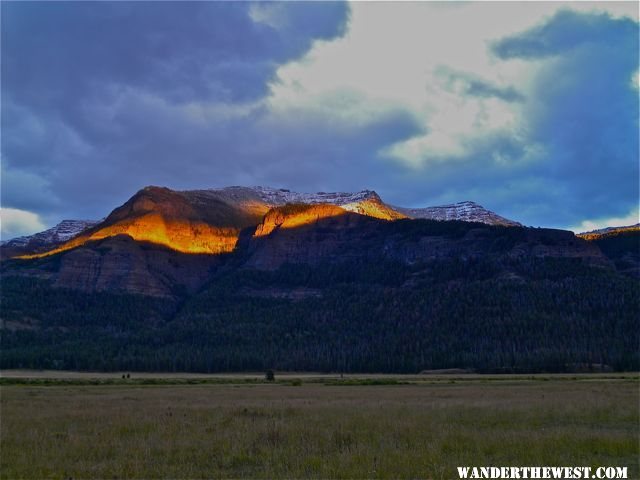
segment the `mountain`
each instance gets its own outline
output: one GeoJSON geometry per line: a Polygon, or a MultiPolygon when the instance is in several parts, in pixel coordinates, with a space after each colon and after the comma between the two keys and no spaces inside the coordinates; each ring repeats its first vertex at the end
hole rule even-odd
{"type": "MultiPolygon", "coordinates": [[[[609,233],[593,241],[567,231],[468,221],[409,218],[417,213],[388,206],[375,192],[302,194],[260,187],[186,191],[147,186],[101,221],[48,251],[0,262],[2,315],[0,368],[57,368],[101,370],[232,371],[274,368],[320,371],[416,372],[437,368],[468,368],[480,371],[570,371],[600,363],[618,371],[640,368],[637,345],[640,340],[640,289],[632,262],[639,231],[609,233]]],[[[476,208],[461,208],[442,215],[466,215],[496,222],[476,208]]]]}
{"type": "Polygon", "coordinates": [[[228,195],[215,191],[195,191],[181,192],[159,187],[146,187],[138,192],[124,204],[114,210],[101,222],[68,241],[47,252],[25,255],[24,258],[36,258],[73,249],[88,242],[125,234],[137,241],[156,243],[184,253],[198,253],[217,254],[233,251],[240,229],[256,224],[267,211],[269,207],[258,199],[244,198],[232,202],[228,201],[228,195]]]}
{"type": "Polygon", "coordinates": [[[55,226],[47,230],[29,236],[17,237],[5,243],[5,245],[19,247],[23,247],[31,243],[37,243],[43,245],[48,245],[60,243],[68,240],[74,236],[94,225],[99,222],[90,220],[64,220],[55,226]]]}
{"type": "Polygon", "coordinates": [[[396,209],[410,218],[418,219],[416,218],[444,221],[458,220],[472,222],[478,222],[493,225],[516,226],[523,226],[519,223],[505,218],[498,215],[471,201],[466,201],[453,204],[422,208],[408,208],[396,207],[396,209]]]}
{"type": "Polygon", "coordinates": [[[439,221],[419,219],[405,219],[394,222],[381,222],[377,219],[355,214],[338,207],[326,205],[290,205],[271,209],[264,218],[246,244],[247,265],[252,268],[272,270],[287,264],[316,265],[322,263],[339,263],[345,261],[373,262],[382,258],[410,265],[420,262],[451,258],[488,258],[493,256],[578,258],[591,264],[610,266],[610,262],[597,247],[576,238],[571,232],[547,229],[529,229],[468,223],[457,221],[439,221]],[[429,234],[420,235],[412,230],[420,231],[427,224],[429,234]]]}
{"type": "MultiPolygon", "coordinates": [[[[406,240],[405,229],[417,222],[385,204],[375,192],[368,190],[355,193],[327,193],[305,194],[263,187],[229,187],[221,189],[178,191],[151,186],[141,190],[101,221],[84,229],[74,236],[67,228],[67,240],[19,257],[5,267],[5,272],[47,279],[54,287],[69,288],[88,292],[113,291],[173,298],[185,292],[195,292],[206,283],[214,270],[226,262],[229,255],[242,260],[242,268],[274,270],[286,264],[316,265],[356,260],[364,262],[389,259],[409,265],[422,260],[457,257],[480,258],[492,254],[491,231],[481,227],[503,220],[496,226],[513,228],[517,225],[466,201],[458,210],[448,206],[406,211],[412,215],[436,216],[446,232],[452,221],[439,219],[461,216],[467,219],[483,220],[459,239],[431,235],[416,242],[406,240]]],[[[519,236],[508,254],[559,257],[578,257],[593,264],[608,265],[609,260],[596,248],[575,238],[570,232],[529,229],[519,236]]]]}
{"type": "Polygon", "coordinates": [[[464,368],[490,372],[570,371],[598,363],[620,371],[640,368],[638,303],[640,286],[637,281],[619,273],[599,247],[566,231],[485,225],[477,223],[403,219],[390,222],[350,212],[335,205],[296,205],[273,208],[258,226],[242,230],[236,250],[226,254],[189,254],[122,235],[90,241],[78,248],[36,259],[7,261],[2,263],[2,351],[0,368],[51,368],[104,370],[187,371],[294,370],[372,372],[414,372],[437,368],[464,368]]]}
{"type": "Polygon", "coordinates": [[[332,205],[357,214],[384,220],[398,220],[404,218],[425,218],[437,220],[455,220],[474,221],[492,225],[521,225],[497,215],[472,202],[465,202],[451,206],[433,207],[422,209],[405,209],[386,205],[375,191],[365,190],[354,193],[332,193],[320,192],[312,194],[300,193],[266,187],[244,187],[236,186],[219,189],[176,191],[161,187],[150,186],[144,188],[100,222],[76,221],[66,221],[51,229],[33,236],[13,240],[2,246],[3,257],[37,258],[75,248],[87,242],[124,234],[128,235],[135,240],[156,243],[184,253],[197,253],[216,254],[232,252],[235,247],[242,229],[257,225],[270,209],[290,204],[321,205],[332,205]]]}
{"type": "MultiPolygon", "coordinates": [[[[404,214],[398,212],[395,208],[385,204],[376,192],[369,190],[365,190],[354,193],[332,193],[320,192],[313,194],[292,192],[286,189],[275,189],[268,187],[253,187],[248,190],[257,193],[264,202],[271,207],[276,207],[288,204],[308,204],[312,205],[327,204],[342,207],[344,210],[380,219],[391,220],[406,218],[404,214]]],[[[234,189],[242,189],[242,187],[230,187],[234,189]]]]}
{"type": "Polygon", "coordinates": [[[98,221],[88,220],[64,220],[55,226],[47,230],[28,236],[18,237],[2,243],[2,251],[5,256],[14,256],[26,253],[33,253],[48,250],[65,242],[98,223],[98,221]]]}
{"type": "MultiPolygon", "coordinates": [[[[359,263],[396,262],[409,268],[416,264],[446,261],[451,258],[493,263],[500,276],[513,274],[504,264],[524,259],[546,258],[575,259],[583,264],[612,269],[613,265],[597,246],[576,237],[569,231],[483,225],[475,223],[403,219],[392,222],[351,212],[332,204],[290,204],[270,209],[258,225],[236,230],[239,239],[233,251],[213,254],[192,251],[182,252],[173,245],[167,246],[141,228],[151,222],[146,213],[134,217],[128,212],[147,196],[143,196],[115,211],[107,219],[101,230],[89,230],[58,249],[56,253],[4,262],[3,275],[29,276],[48,280],[52,286],[89,292],[112,291],[175,298],[185,293],[195,292],[220,270],[231,269],[277,270],[288,265],[311,267],[355,262],[359,263]],[[76,248],[63,248],[77,243],[76,248]],[[127,223],[121,223],[120,216],[124,217],[127,223]]],[[[171,209],[183,208],[170,193],[171,209]]]]}

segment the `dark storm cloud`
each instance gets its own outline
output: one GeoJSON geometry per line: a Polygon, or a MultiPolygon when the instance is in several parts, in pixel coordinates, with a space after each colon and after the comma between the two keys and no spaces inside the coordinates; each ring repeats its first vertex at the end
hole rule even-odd
{"type": "Polygon", "coordinates": [[[626,18],[616,19],[604,14],[582,13],[561,10],[542,25],[495,43],[492,50],[499,58],[532,60],[555,56],[554,60],[543,64],[523,105],[523,124],[516,135],[505,133],[470,141],[466,146],[469,154],[460,158],[432,159],[423,175],[398,176],[397,183],[406,202],[419,204],[461,200],[461,194],[501,213],[529,224],[564,227],[579,224],[583,220],[627,215],[638,205],[639,153],[638,115],[640,110],[637,86],[632,85],[632,76],[639,68],[638,23],[626,18]],[[419,191],[436,193],[430,196],[419,191]]]}
{"type": "Polygon", "coordinates": [[[16,99],[38,105],[60,107],[63,102],[95,92],[107,82],[140,88],[176,102],[191,100],[247,101],[263,96],[267,91],[266,81],[272,77],[278,65],[307,51],[314,39],[335,37],[343,32],[347,14],[344,4],[331,3],[303,8],[294,4],[282,8],[281,15],[285,20],[282,30],[253,21],[248,14],[252,4],[244,2],[11,2],[3,4],[3,86],[16,99]],[[308,21],[314,15],[315,22],[308,21]]]}
{"type": "Polygon", "coordinates": [[[513,58],[532,59],[542,58],[554,55],[565,55],[573,49],[590,45],[597,48],[610,47],[617,49],[623,46],[628,46],[629,41],[637,40],[638,30],[637,23],[630,19],[612,19],[608,14],[580,13],[568,9],[558,11],[552,18],[542,24],[523,33],[496,41],[492,47],[495,54],[504,60],[513,58]]]}
{"type": "Polygon", "coordinates": [[[105,185],[119,185],[120,202],[145,184],[167,185],[180,189],[260,184],[278,187],[296,188],[306,191],[365,188],[378,183],[380,173],[391,169],[392,165],[377,157],[376,152],[388,145],[424,131],[412,116],[401,110],[391,110],[372,119],[364,125],[355,125],[307,111],[285,111],[281,115],[268,112],[259,106],[238,114],[214,111],[195,111],[188,107],[181,108],[153,97],[147,99],[132,91],[119,101],[129,106],[118,114],[118,130],[113,132],[112,140],[106,143],[116,147],[95,150],[91,156],[93,162],[71,161],[75,173],[57,178],[55,187],[71,193],[75,199],[94,196],[95,184],[91,181],[97,174],[105,185]],[[78,183],[77,178],[89,179],[78,183]],[[137,132],[134,137],[127,132],[137,132]]]}
{"type": "Polygon", "coordinates": [[[234,129],[249,130],[254,118],[244,116],[240,122],[221,117],[217,125],[209,125],[206,141],[198,137],[200,130],[184,132],[169,112],[191,102],[235,106],[259,100],[269,93],[269,83],[280,65],[303,55],[316,39],[328,39],[344,34],[349,11],[344,3],[264,4],[263,10],[273,7],[271,23],[252,20],[253,4],[242,2],[2,2],[2,48],[3,206],[34,209],[33,200],[45,189],[51,190],[50,202],[40,203],[36,211],[43,214],[67,210],[69,214],[94,215],[98,209],[112,208],[115,196],[119,200],[155,177],[170,177],[176,168],[189,172],[192,161],[207,158],[214,168],[225,169],[227,134],[234,129]],[[10,178],[26,178],[31,175],[38,179],[22,190],[6,184],[10,178]],[[186,140],[192,139],[202,151],[192,149],[186,140]]]}
{"type": "Polygon", "coordinates": [[[373,115],[354,118],[324,107],[271,105],[267,98],[278,67],[307,53],[314,40],[335,38],[345,33],[349,12],[344,4],[320,2],[267,2],[256,7],[244,2],[57,2],[35,3],[2,2],[2,206],[37,211],[48,223],[61,217],[100,218],[147,183],[181,189],[260,184],[306,191],[375,188],[390,203],[419,206],[471,199],[526,224],[566,226],[602,216],[625,216],[638,201],[638,90],[631,85],[631,75],[638,70],[638,24],[632,20],[562,11],[532,29],[494,43],[491,47],[497,61],[537,61],[542,65],[530,87],[496,85],[471,73],[442,69],[439,76],[446,90],[462,97],[502,100],[523,113],[521,128],[463,140],[464,156],[429,158],[422,170],[388,159],[382,154],[388,146],[427,133],[427,128],[405,109],[388,107],[373,115]]]}
{"type": "Polygon", "coordinates": [[[549,20],[547,24],[517,36],[505,39],[496,45],[495,51],[504,58],[507,50],[510,57],[531,58],[558,55],[557,60],[549,63],[538,76],[531,95],[538,100],[527,107],[530,134],[527,141],[542,145],[546,151],[547,162],[532,168],[531,175],[546,180],[551,193],[560,192],[557,204],[562,207],[554,216],[557,223],[577,223],[580,218],[597,218],[603,216],[626,216],[638,203],[639,158],[638,153],[639,138],[638,129],[639,99],[637,87],[632,85],[632,77],[639,69],[638,23],[626,18],[614,19],[604,14],[583,14],[562,10],[549,20]]]}

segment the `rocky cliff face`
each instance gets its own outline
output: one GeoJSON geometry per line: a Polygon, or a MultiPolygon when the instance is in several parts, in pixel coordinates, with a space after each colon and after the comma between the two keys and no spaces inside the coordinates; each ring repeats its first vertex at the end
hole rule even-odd
{"type": "Polygon", "coordinates": [[[621,227],[611,227],[596,231],[579,234],[576,236],[587,241],[595,247],[599,248],[603,253],[615,263],[617,270],[629,276],[640,278],[640,224],[621,227]]]}
{"type": "Polygon", "coordinates": [[[314,265],[323,262],[339,262],[356,259],[365,262],[373,262],[382,258],[395,260],[408,265],[452,258],[465,260],[485,258],[504,259],[519,259],[530,257],[576,258],[588,264],[611,268],[612,264],[597,246],[576,237],[572,232],[548,229],[508,228],[475,226],[457,223],[455,227],[448,227],[448,223],[423,222],[419,220],[404,220],[400,222],[382,222],[362,216],[337,211],[332,215],[318,216],[311,221],[300,223],[296,220],[297,213],[273,213],[273,221],[259,226],[249,244],[249,258],[245,266],[261,269],[276,269],[285,263],[314,265]]]}
{"type": "Polygon", "coordinates": [[[384,221],[346,211],[342,208],[330,205],[291,205],[284,207],[272,209],[256,229],[247,246],[248,259],[244,266],[248,268],[275,269],[285,263],[314,265],[332,259],[347,259],[353,256],[349,247],[358,242],[358,238],[379,223],[384,221]]]}
{"type": "Polygon", "coordinates": [[[53,286],[91,292],[108,291],[164,297],[193,293],[208,279],[212,271],[220,261],[220,257],[208,255],[187,255],[152,244],[143,243],[133,240],[129,235],[118,235],[109,238],[89,242],[80,247],[53,256],[35,260],[19,261],[18,270],[19,275],[35,276],[51,281],[53,286]]]}
{"type": "Polygon", "coordinates": [[[284,207],[273,208],[267,213],[262,221],[257,227],[254,234],[255,237],[262,237],[272,234],[275,230],[297,228],[307,225],[315,226],[322,219],[341,216],[348,212],[342,208],[332,205],[313,205],[297,204],[284,207]]]}

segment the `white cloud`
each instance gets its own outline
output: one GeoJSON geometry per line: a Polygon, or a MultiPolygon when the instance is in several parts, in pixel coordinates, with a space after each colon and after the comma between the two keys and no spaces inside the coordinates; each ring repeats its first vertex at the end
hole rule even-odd
{"type": "Polygon", "coordinates": [[[588,232],[591,231],[604,228],[611,227],[634,225],[640,222],[640,208],[636,208],[626,216],[622,217],[617,217],[603,218],[592,220],[585,220],[580,224],[568,229],[576,233],[588,232]]]}
{"type": "Polygon", "coordinates": [[[303,59],[282,66],[273,85],[270,106],[276,113],[302,108],[342,118],[369,119],[379,111],[388,108],[403,108],[414,114],[425,127],[426,134],[392,146],[385,152],[409,167],[419,168],[443,157],[455,157],[467,154],[466,146],[474,139],[501,132],[517,135],[521,125],[522,102],[507,102],[498,98],[474,96],[454,88],[442,81],[441,68],[470,75],[499,88],[513,88],[526,96],[535,73],[545,62],[501,61],[492,55],[489,48],[491,41],[522,31],[542,22],[563,7],[584,11],[605,10],[611,15],[638,17],[635,3],[484,2],[455,3],[425,2],[353,2],[347,35],[331,41],[318,41],[303,59]]]}
{"type": "Polygon", "coordinates": [[[37,214],[24,210],[9,208],[0,208],[0,239],[7,240],[18,236],[29,235],[44,230],[45,226],[42,222],[37,214]]]}

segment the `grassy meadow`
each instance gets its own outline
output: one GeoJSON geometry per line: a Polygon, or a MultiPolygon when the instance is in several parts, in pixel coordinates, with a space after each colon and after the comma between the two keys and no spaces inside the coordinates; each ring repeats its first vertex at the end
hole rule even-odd
{"type": "Polygon", "coordinates": [[[119,376],[43,375],[37,381],[27,375],[3,374],[1,392],[1,433],[0,470],[2,478],[102,478],[457,478],[456,466],[628,466],[630,478],[640,478],[639,375],[517,376],[389,376],[340,378],[306,375],[276,376],[276,383],[266,383],[258,376],[171,376],[135,375],[124,381],[119,376]],[[94,381],[97,377],[114,383],[94,381]]]}

